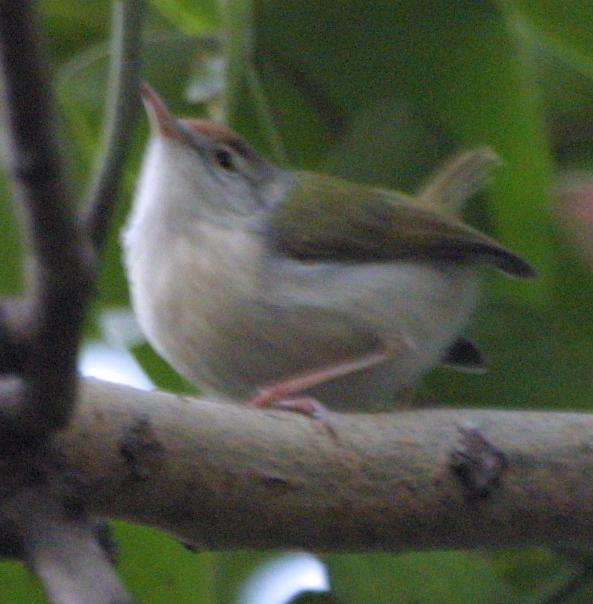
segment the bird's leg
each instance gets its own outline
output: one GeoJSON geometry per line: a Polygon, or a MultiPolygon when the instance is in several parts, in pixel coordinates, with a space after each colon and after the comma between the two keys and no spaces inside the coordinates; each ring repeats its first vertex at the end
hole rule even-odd
{"type": "Polygon", "coordinates": [[[317,385],[381,363],[389,359],[392,355],[385,350],[378,350],[350,360],[334,363],[321,368],[314,369],[265,386],[259,389],[257,394],[247,402],[248,406],[259,408],[274,408],[288,410],[300,413],[327,423],[329,411],[322,403],[313,397],[307,396],[292,396],[317,385]]]}

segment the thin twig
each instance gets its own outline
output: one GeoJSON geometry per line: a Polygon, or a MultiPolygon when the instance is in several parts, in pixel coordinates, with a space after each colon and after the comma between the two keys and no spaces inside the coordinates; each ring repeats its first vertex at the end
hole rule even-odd
{"type": "Polygon", "coordinates": [[[111,66],[104,124],[104,151],[89,193],[85,210],[84,221],[95,249],[99,251],[103,248],[122,177],[126,156],[130,146],[135,125],[137,120],[139,104],[138,89],[141,65],[141,36],[146,6],[145,0],[116,0],[113,5],[111,66]]]}
{"type": "Polygon", "coordinates": [[[33,510],[35,515],[28,527],[28,535],[25,541],[25,555],[29,565],[42,582],[49,600],[54,604],[133,604],[133,600],[127,594],[121,585],[105,552],[98,541],[94,523],[84,518],[68,518],[64,515],[60,505],[53,505],[44,498],[42,501],[43,509],[33,510]]]}

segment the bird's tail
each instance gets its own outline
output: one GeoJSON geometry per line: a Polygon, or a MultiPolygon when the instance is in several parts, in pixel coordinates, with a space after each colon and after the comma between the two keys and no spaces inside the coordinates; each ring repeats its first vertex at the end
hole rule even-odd
{"type": "Polygon", "coordinates": [[[484,146],[476,149],[460,153],[434,173],[429,178],[419,190],[417,194],[419,198],[438,205],[442,205],[455,210],[459,209],[464,202],[483,188],[492,169],[501,164],[500,158],[491,148],[484,146]]]}

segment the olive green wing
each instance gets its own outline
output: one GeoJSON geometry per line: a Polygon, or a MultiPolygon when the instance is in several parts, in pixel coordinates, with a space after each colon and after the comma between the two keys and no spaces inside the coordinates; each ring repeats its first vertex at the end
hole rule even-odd
{"type": "Polygon", "coordinates": [[[271,244],[277,252],[304,261],[341,261],[366,262],[389,261],[396,259],[436,259],[469,260],[489,264],[518,277],[529,277],[535,275],[531,266],[517,255],[475,229],[463,223],[446,204],[434,204],[423,196],[416,198],[399,193],[363,186],[325,175],[302,172],[296,174],[295,184],[289,196],[273,210],[267,230],[271,244]]]}

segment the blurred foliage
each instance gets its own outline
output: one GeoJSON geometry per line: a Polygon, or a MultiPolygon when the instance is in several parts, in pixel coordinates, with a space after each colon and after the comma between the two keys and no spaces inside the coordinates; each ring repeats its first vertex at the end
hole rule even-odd
{"type": "MultiPolygon", "coordinates": [[[[412,190],[445,155],[457,148],[487,143],[505,158],[488,191],[471,203],[466,213],[472,221],[533,261],[541,277],[530,285],[513,282],[491,273],[472,329],[490,362],[490,373],[482,377],[437,370],[426,382],[425,391],[451,404],[590,410],[593,367],[593,275],[573,248],[556,233],[550,188],[560,176],[576,168],[590,173],[593,165],[593,12],[589,1],[449,0],[342,0],[335,2],[288,0],[224,0],[222,15],[215,0],[153,0],[145,40],[145,76],[178,112],[219,116],[225,110],[228,121],[267,155],[292,165],[334,172],[352,179],[412,190]],[[228,67],[224,98],[215,98],[223,59],[228,67]]],[[[334,594],[302,594],[293,602],[386,603],[491,603],[544,602],[580,571],[574,559],[540,547],[491,553],[437,552],[390,555],[344,555],[327,557],[334,594]]],[[[76,190],[83,196],[97,154],[109,50],[110,5],[107,1],[42,0],[39,4],[46,32],[54,85],[60,106],[76,190]]],[[[152,530],[117,523],[122,574],[134,595],[143,603],[231,604],[252,571],[271,555],[241,552],[192,554],[171,539],[152,530]]],[[[138,132],[107,253],[96,311],[128,303],[120,257],[118,234],[125,217],[146,132],[145,123],[138,132]]],[[[0,203],[1,293],[12,294],[22,288],[21,245],[12,205],[0,203]]],[[[3,562],[0,601],[42,603],[38,584],[19,566],[3,562]]],[[[178,390],[186,386],[144,346],[137,354],[160,387],[178,390]]],[[[587,581],[560,601],[574,604],[592,601],[593,587],[587,581]]],[[[6,184],[0,181],[0,196],[8,198],[6,184]]]]}

